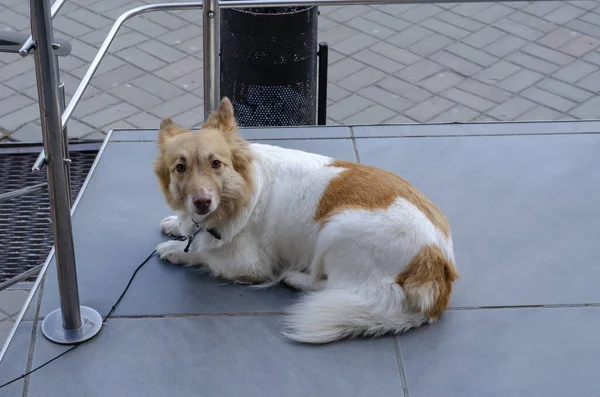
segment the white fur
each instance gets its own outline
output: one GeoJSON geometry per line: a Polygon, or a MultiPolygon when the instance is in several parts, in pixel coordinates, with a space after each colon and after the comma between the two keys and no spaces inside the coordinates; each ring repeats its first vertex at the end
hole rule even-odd
{"type": "MultiPolygon", "coordinates": [[[[214,274],[232,280],[249,279],[271,285],[281,280],[296,288],[310,292],[291,308],[286,335],[298,342],[324,343],[347,337],[401,332],[428,321],[425,315],[406,311],[404,290],[394,280],[425,244],[439,244],[448,260],[453,261],[452,243],[420,210],[400,197],[387,209],[373,211],[353,209],[335,215],[321,228],[314,218],[319,201],[328,183],[344,169],[329,166],[333,160],[325,156],[260,144],[251,144],[254,155],[254,181],[256,189],[247,208],[234,220],[220,230],[221,241],[201,232],[194,240],[189,253],[183,251],[187,242],[169,241],[156,247],[161,257],[175,264],[207,266],[214,274]]],[[[167,217],[161,223],[161,230],[168,235],[184,235],[193,230],[192,215],[180,212],[177,217],[167,217]]],[[[426,310],[434,301],[431,289],[423,288],[421,304],[426,310]]]]}

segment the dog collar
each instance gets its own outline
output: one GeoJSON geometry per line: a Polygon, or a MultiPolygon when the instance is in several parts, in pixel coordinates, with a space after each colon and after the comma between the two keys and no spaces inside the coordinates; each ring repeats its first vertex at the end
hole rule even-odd
{"type": "Polygon", "coordinates": [[[195,227],[191,234],[187,236],[188,243],[187,244],[184,250],[185,253],[189,252],[189,248],[193,240],[199,232],[204,231],[208,232],[211,235],[216,239],[220,240],[221,238],[220,234],[213,228],[209,229],[205,229],[199,224],[192,220],[196,226],[195,227]]]}

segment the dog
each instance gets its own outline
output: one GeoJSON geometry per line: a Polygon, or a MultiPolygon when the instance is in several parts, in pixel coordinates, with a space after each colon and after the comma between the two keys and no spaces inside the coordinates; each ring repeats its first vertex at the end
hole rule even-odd
{"type": "Polygon", "coordinates": [[[298,342],[320,344],[347,338],[370,337],[401,333],[415,327],[436,321],[448,305],[454,281],[458,279],[449,224],[442,212],[410,183],[391,172],[368,166],[315,154],[256,143],[249,143],[239,135],[231,100],[223,98],[217,110],[210,115],[198,132],[179,127],[169,117],[161,121],[158,139],[159,153],[154,163],[154,170],[165,199],[176,215],[161,220],[161,232],[182,238],[161,243],[157,247],[159,257],[174,264],[205,267],[215,276],[243,284],[269,286],[282,282],[306,293],[288,310],[284,335],[298,342]]]}

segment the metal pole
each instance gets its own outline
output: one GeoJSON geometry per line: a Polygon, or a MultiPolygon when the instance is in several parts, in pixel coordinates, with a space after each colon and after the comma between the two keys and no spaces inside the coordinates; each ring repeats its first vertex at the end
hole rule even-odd
{"type": "Polygon", "coordinates": [[[203,0],[203,50],[204,94],[204,114],[205,120],[211,112],[217,109],[220,99],[220,54],[219,50],[220,46],[220,33],[219,26],[220,18],[219,5],[217,0],[203,0]]]}
{"type": "Polygon", "coordinates": [[[35,51],[35,64],[42,132],[48,163],[47,170],[56,264],[61,307],[48,315],[42,323],[42,331],[47,338],[58,343],[68,344],[77,343],[90,338],[98,332],[102,324],[101,316],[92,309],[87,308],[83,321],[79,300],[70,209],[70,205],[63,153],[64,148],[57,73],[53,47],[53,34],[48,0],[30,0],[30,8],[31,28],[35,51]]]}
{"type": "MultiPolygon", "coordinates": [[[[71,168],[71,162],[69,150],[68,137],[67,125],[63,125],[63,154],[65,171],[67,182],[68,200],[70,206],[72,202],[71,168]]],[[[66,97],[64,83],[61,79],[58,85],[59,92],[60,106],[61,115],[64,111],[66,104],[66,97]]],[[[58,63],[58,58],[57,61],[57,73],[59,72],[58,63]]]]}

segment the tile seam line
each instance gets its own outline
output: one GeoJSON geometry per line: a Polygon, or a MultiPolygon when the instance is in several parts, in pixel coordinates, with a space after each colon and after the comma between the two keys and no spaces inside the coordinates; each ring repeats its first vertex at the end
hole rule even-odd
{"type": "Polygon", "coordinates": [[[402,386],[403,397],[410,397],[410,396],[406,379],[403,362],[400,348],[399,343],[396,336],[392,336],[392,341],[394,348],[397,363],[399,374],[401,380],[402,386]]]}
{"type": "Polygon", "coordinates": [[[360,158],[360,157],[354,132],[354,126],[348,126],[349,130],[350,137],[352,141],[352,144],[355,158],[357,162],[357,163],[361,163],[360,158]]]}
{"type": "MultiPolygon", "coordinates": [[[[42,280],[39,290],[36,305],[34,317],[32,323],[32,328],[26,368],[25,373],[29,373],[33,366],[33,362],[35,354],[35,349],[37,342],[37,332],[39,325],[40,320],[39,315],[44,292],[45,284],[45,280],[42,280]]],[[[23,392],[22,397],[28,397],[28,392],[30,377],[26,376],[23,381],[23,392]]],[[[43,277],[45,278],[45,274],[43,277]]]]}
{"type": "Polygon", "coordinates": [[[585,135],[600,135],[600,131],[591,131],[589,132],[562,132],[554,133],[550,132],[546,133],[524,133],[518,134],[512,133],[502,134],[504,133],[481,134],[453,134],[431,135],[401,135],[379,136],[358,136],[354,139],[379,139],[402,138],[406,139],[421,138],[457,138],[480,137],[518,137],[541,136],[562,136],[585,135]]]}
{"type": "Polygon", "coordinates": [[[600,303],[574,303],[570,304],[551,304],[529,305],[509,305],[487,306],[461,306],[451,307],[447,308],[447,311],[464,311],[487,310],[494,310],[517,309],[550,309],[573,308],[584,308],[588,307],[593,308],[600,308],[600,303]]]}

